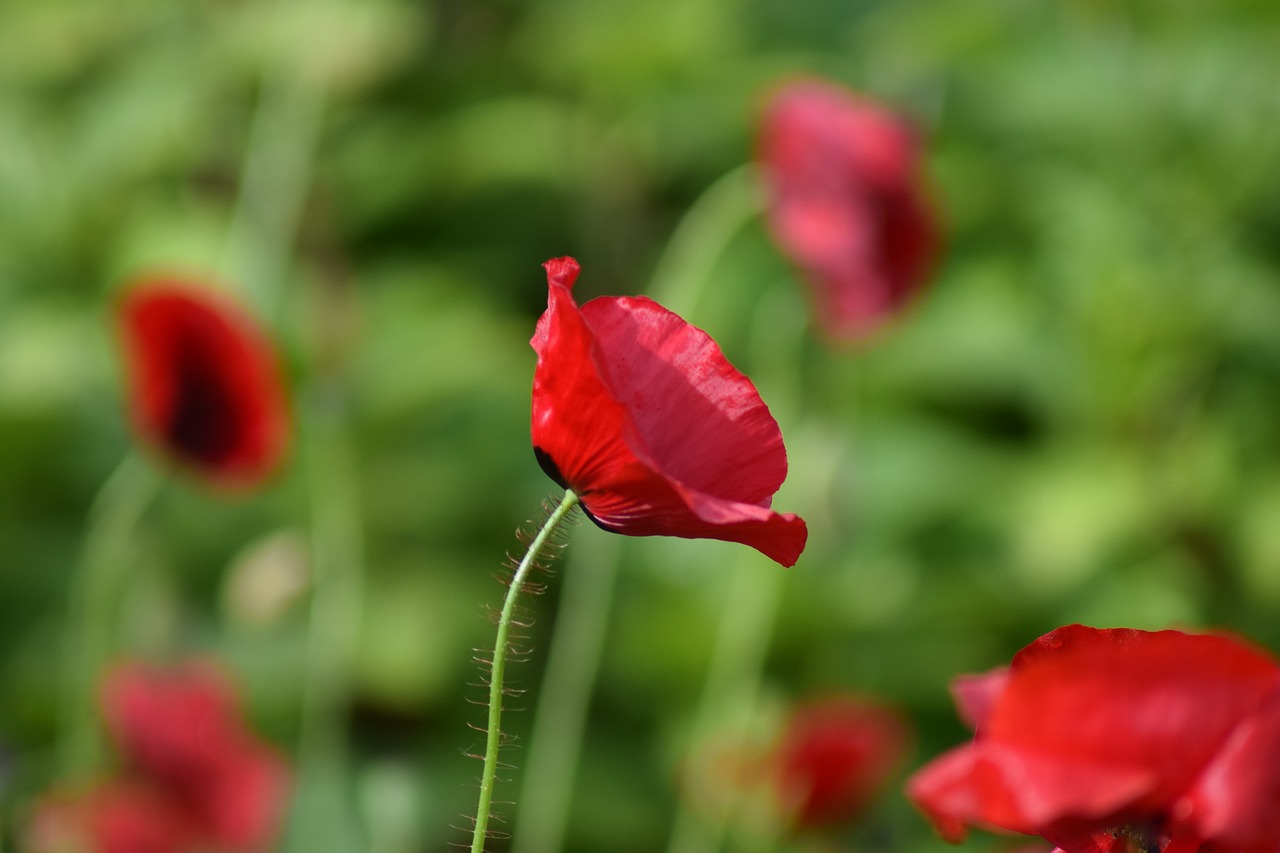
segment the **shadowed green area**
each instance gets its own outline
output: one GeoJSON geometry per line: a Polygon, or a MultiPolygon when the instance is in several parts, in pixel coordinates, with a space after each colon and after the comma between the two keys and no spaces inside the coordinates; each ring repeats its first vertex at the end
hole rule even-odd
{"type": "MultiPolygon", "coordinates": [[[[56,777],[59,645],[89,502],[129,448],[110,313],[112,293],[145,268],[203,270],[246,286],[280,339],[302,418],[336,400],[354,443],[366,576],[349,726],[353,765],[343,787],[355,835],[379,853],[445,849],[474,807],[482,689],[471,650],[493,643],[485,611],[503,596],[493,574],[553,486],[539,470],[527,438],[533,326],[546,301],[541,261],[570,253],[583,263],[579,295],[643,293],[677,224],[706,188],[751,157],[755,119],[769,86],[796,74],[823,74],[898,106],[919,124],[948,238],[934,287],[882,337],[841,351],[790,331],[808,326],[806,292],[757,219],[738,231],[715,262],[688,319],[709,331],[773,406],[786,437],[792,471],[774,506],[809,520],[811,544],[794,570],[755,563],[724,542],[626,541],[568,832],[570,853],[664,850],[685,746],[731,572],[786,571],[755,727],[763,734],[793,700],[844,689],[881,695],[917,726],[916,749],[863,823],[776,849],[927,852],[948,849],[900,796],[900,777],[966,736],[946,693],[951,677],[1000,665],[1030,639],[1064,623],[1232,629],[1280,652],[1280,7],[1270,0],[1151,2],[659,0],[201,2],[12,0],[0,12],[0,739],[0,826],[9,833],[56,777]],[[266,204],[296,194],[296,236],[275,247],[242,201],[242,237],[231,237],[246,157],[283,151],[255,180],[266,204]]],[[[230,504],[177,476],[134,533],[119,633],[123,649],[154,656],[218,654],[239,674],[255,726],[287,751],[297,742],[308,609],[305,579],[310,480],[299,448],[267,490],[230,504]]],[[[529,660],[511,670],[533,707],[562,579],[553,575],[530,609],[529,660]]],[[[977,833],[965,849],[1006,850],[1011,841],[977,833]]],[[[532,712],[507,714],[511,732],[526,732],[532,712]]],[[[750,850],[748,822],[729,848],[750,850]]]]}

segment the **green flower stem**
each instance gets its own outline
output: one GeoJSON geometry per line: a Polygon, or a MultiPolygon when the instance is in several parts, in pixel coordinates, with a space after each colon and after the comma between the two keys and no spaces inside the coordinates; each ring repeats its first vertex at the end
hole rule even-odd
{"type": "Polygon", "coordinates": [[[572,795],[575,772],[586,726],[587,711],[597,678],[618,567],[622,537],[592,528],[575,537],[575,548],[567,563],[553,636],[532,731],[520,801],[518,831],[513,841],[513,853],[554,853],[563,849],[563,838],[572,795]]]}
{"type": "Polygon", "coordinates": [[[486,839],[496,775],[498,753],[501,743],[501,721],[504,690],[504,679],[510,629],[518,597],[529,574],[556,531],[579,502],[578,495],[567,489],[562,499],[534,538],[511,579],[499,618],[491,666],[486,749],[471,849],[471,853],[483,853],[486,839]]]}
{"type": "Polygon", "coordinates": [[[141,517],[152,502],[164,480],[136,453],[130,453],[104,482],[89,508],[81,560],[71,579],[70,598],[64,645],[63,736],[60,759],[62,773],[69,778],[92,770],[100,751],[94,693],[99,671],[115,647],[115,632],[121,594],[131,561],[128,554],[130,540],[141,517]]]}

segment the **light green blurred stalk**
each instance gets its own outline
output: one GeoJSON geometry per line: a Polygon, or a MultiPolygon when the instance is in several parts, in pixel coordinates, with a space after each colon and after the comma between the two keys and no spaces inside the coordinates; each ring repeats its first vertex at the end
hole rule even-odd
{"type": "Polygon", "coordinates": [[[93,771],[102,749],[97,725],[95,686],[102,667],[110,657],[114,645],[121,594],[131,564],[128,547],[138,523],[165,480],[136,451],[128,454],[102,485],[88,511],[82,556],[71,579],[70,603],[64,638],[64,679],[60,770],[66,779],[93,771]]]}
{"type": "MultiPolygon", "coordinates": [[[[748,550],[730,567],[726,577],[718,574],[712,581],[726,585],[716,639],[686,747],[686,757],[714,736],[717,749],[738,757],[747,749],[747,733],[760,698],[764,671],[787,570],[748,550]]],[[[766,297],[756,311],[751,337],[757,369],[753,378],[777,420],[795,425],[799,410],[798,387],[805,328],[802,322],[786,323],[787,318],[797,316],[766,297]]],[[[668,853],[705,853],[721,849],[740,806],[732,790],[725,792],[713,814],[699,814],[694,807],[693,777],[687,773],[681,775],[677,809],[669,840],[668,853]]],[[[769,850],[769,839],[755,838],[746,849],[769,850]]]]}
{"type": "MultiPolygon", "coordinates": [[[[307,196],[326,98],[319,80],[304,78],[295,56],[276,55],[264,71],[258,104],[253,117],[237,197],[222,258],[222,273],[229,281],[239,284],[267,318],[276,314],[291,261],[300,218],[307,196]]],[[[273,4],[274,44],[289,43],[284,34],[288,0],[275,0],[273,4]]]]}
{"type": "Polygon", "coordinates": [[[350,784],[347,721],[351,691],[351,671],[359,634],[364,582],[364,549],[356,452],[346,424],[341,384],[318,377],[307,390],[301,426],[311,506],[312,596],[297,758],[298,790],[287,838],[286,850],[360,849],[348,789],[350,784]]]}
{"type": "MultiPolygon", "coordinates": [[[[513,841],[513,853],[555,853],[562,850],[591,697],[596,685],[621,550],[618,538],[603,534],[586,536],[569,558],[545,675],[541,685],[519,804],[518,821],[513,841]]],[[[741,228],[756,216],[761,203],[754,167],[744,165],[724,175],[704,191],[681,219],[654,271],[649,292],[654,299],[688,319],[696,307],[718,259],[741,228]]]]}
{"type": "MultiPolygon", "coordinates": [[[[347,788],[350,779],[346,729],[350,698],[350,673],[362,615],[363,539],[355,446],[346,420],[343,384],[337,369],[313,376],[301,393],[296,415],[310,497],[312,595],[299,731],[296,795],[286,834],[284,850],[357,849],[359,831],[347,788]]],[[[310,48],[288,26],[298,18],[289,0],[275,0],[270,21],[277,51],[265,71],[244,162],[237,206],[232,217],[223,262],[223,276],[240,284],[264,313],[272,317],[279,312],[319,138],[326,97],[321,75],[305,75],[301,59],[310,48]]]]}

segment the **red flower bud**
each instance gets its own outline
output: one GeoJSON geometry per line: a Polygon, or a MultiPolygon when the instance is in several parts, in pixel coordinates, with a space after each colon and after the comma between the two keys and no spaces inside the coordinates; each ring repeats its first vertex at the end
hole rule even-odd
{"type": "Polygon", "coordinates": [[[244,489],[257,485],[278,466],[287,448],[289,427],[284,386],[271,341],[246,312],[226,296],[178,279],[153,277],[128,289],[118,304],[129,412],[133,426],[140,439],[219,489],[244,489]]]}

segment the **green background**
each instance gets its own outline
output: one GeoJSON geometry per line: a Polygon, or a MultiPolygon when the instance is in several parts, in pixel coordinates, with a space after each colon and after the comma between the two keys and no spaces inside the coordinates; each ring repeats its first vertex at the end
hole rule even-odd
{"type": "MultiPolygon", "coordinates": [[[[537,468],[527,438],[533,326],[546,301],[541,261],[570,253],[583,263],[580,297],[653,290],[714,336],[772,406],[788,443],[792,473],[774,505],[809,519],[811,543],[797,567],[784,571],[728,543],[625,539],[565,850],[637,852],[665,850],[681,764],[728,590],[743,573],[783,575],[758,707],[733,711],[761,733],[793,702],[843,689],[879,695],[917,727],[914,750],[864,823],[777,850],[948,850],[898,793],[907,771],[965,738],[946,691],[953,675],[996,667],[1033,638],[1059,625],[1226,627],[1280,650],[1280,9],[1272,0],[1037,2],[1033,0],[545,0],[538,2],[11,0],[0,10],[0,796],[8,833],[55,777],[60,660],[70,588],[93,495],[129,450],[109,307],[112,293],[144,268],[203,270],[242,286],[282,340],[302,435],[334,423],[355,466],[347,483],[304,439],[267,490],[230,504],[177,477],[133,530],[118,646],[141,654],[215,653],[238,674],[257,730],[291,753],[297,740],[308,617],[306,588],[257,617],[244,575],[304,576],[318,489],[360,533],[365,589],[352,670],[351,762],[340,778],[343,809],[295,813],[294,823],[333,826],[332,850],[433,851],[462,840],[480,766],[468,758],[483,696],[471,649],[493,642],[483,609],[501,601],[495,571],[553,486],[537,468]],[[746,219],[719,252],[685,215],[719,178],[751,159],[756,118],[769,88],[796,74],[823,74],[897,106],[919,125],[947,243],[934,283],[908,314],[871,343],[832,350],[811,334],[805,290],[756,217],[746,219]],[[694,236],[692,253],[668,252],[677,227],[694,236]]],[[[516,677],[530,692],[507,726],[517,734],[529,727],[565,573],[593,568],[572,558],[527,605],[537,619],[516,677]]],[[[600,548],[588,523],[569,535],[589,555],[600,548]]],[[[1009,842],[978,833],[971,850],[1007,849],[1009,842]]],[[[748,820],[727,849],[753,849],[748,820]]]]}

